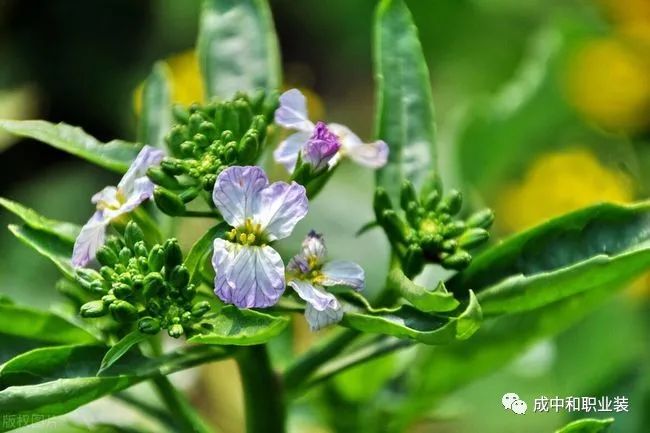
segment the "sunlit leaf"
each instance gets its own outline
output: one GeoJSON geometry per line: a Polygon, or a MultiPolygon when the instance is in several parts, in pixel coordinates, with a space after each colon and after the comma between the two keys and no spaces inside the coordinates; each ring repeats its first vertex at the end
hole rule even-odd
{"type": "Polygon", "coordinates": [[[103,143],[88,134],[78,127],[74,127],[63,123],[54,124],[46,121],[36,120],[15,121],[11,120],[0,120],[0,129],[19,136],[37,140],[89,161],[97,165],[123,174],[135,158],[140,149],[139,145],[119,140],[113,140],[107,143],[103,143]]]}
{"type": "Polygon", "coordinates": [[[34,229],[48,233],[59,237],[66,241],[73,243],[78,235],[81,227],[71,223],[52,220],[45,217],[39,214],[33,210],[24,206],[19,203],[0,197],[0,205],[9,211],[21,218],[25,224],[34,229]]]}
{"type": "Polygon", "coordinates": [[[64,274],[70,278],[74,278],[74,272],[70,260],[72,253],[73,244],[64,240],[59,237],[27,226],[9,225],[9,229],[17,238],[40,254],[51,260],[64,274]]]}
{"type": "Polygon", "coordinates": [[[146,339],[147,335],[135,330],[122,338],[106,352],[101,362],[101,364],[97,374],[100,374],[110,367],[128,352],[133,347],[146,339]]]}
{"type": "Polygon", "coordinates": [[[389,274],[388,279],[388,283],[398,291],[401,295],[418,309],[425,312],[440,312],[451,311],[458,307],[459,301],[454,298],[453,294],[448,292],[443,282],[440,282],[435,289],[429,290],[415,283],[406,276],[401,269],[395,268],[389,274]]]}

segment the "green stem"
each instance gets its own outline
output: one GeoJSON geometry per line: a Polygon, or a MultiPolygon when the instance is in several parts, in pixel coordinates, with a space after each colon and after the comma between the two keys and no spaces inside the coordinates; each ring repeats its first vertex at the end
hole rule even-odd
{"type": "Polygon", "coordinates": [[[324,344],[314,348],[309,351],[299,359],[285,371],[284,376],[285,387],[290,391],[299,388],[302,383],[315,371],[324,363],[340,353],[345,347],[360,335],[359,331],[351,330],[344,330],[324,344]]]}
{"type": "Polygon", "coordinates": [[[239,367],[244,394],[246,417],[246,433],[284,433],[285,415],[284,399],[280,381],[272,369],[266,346],[258,345],[243,348],[237,352],[235,358],[239,367]]]}
{"type": "Polygon", "coordinates": [[[173,416],[181,432],[186,433],[212,433],[211,429],[200,417],[191,405],[187,398],[173,386],[166,376],[159,375],[153,378],[152,381],[156,388],[161,398],[173,416]]]}

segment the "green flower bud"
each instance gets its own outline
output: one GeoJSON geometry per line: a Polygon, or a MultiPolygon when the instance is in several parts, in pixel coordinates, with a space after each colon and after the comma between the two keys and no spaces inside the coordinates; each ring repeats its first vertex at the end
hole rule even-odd
{"type": "Polygon", "coordinates": [[[459,191],[455,190],[450,190],[449,192],[443,199],[439,204],[437,208],[439,211],[447,213],[451,215],[457,214],[460,210],[462,206],[462,195],[459,191]]]}
{"type": "Polygon", "coordinates": [[[181,199],[177,195],[166,189],[158,186],[154,190],[154,199],[157,206],[164,213],[171,216],[179,216],[185,214],[185,205],[181,199]]]}
{"type": "Polygon", "coordinates": [[[154,335],[158,333],[161,328],[160,320],[147,316],[142,318],[138,322],[138,330],[142,333],[150,335],[154,335]]]}
{"type": "Polygon", "coordinates": [[[165,188],[172,190],[180,189],[181,186],[175,177],[167,171],[159,167],[155,166],[148,169],[147,171],[147,175],[152,182],[165,188]]]}
{"type": "Polygon", "coordinates": [[[376,218],[380,224],[383,216],[384,211],[393,209],[391,201],[389,196],[385,189],[381,187],[377,187],[375,191],[373,203],[373,206],[376,218]]]}
{"type": "Polygon", "coordinates": [[[413,185],[410,181],[404,180],[401,185],[400,198],[400,205],[403,210],[406,211],[413,207],[413,202],[415,205],[415,207],[419,207],[419,201],[417,197],[417,194],[413,185]]]}
{"type": "Polygon", "coordinates": [[[115,320],[121,323],[127,323],[135,321],[137,319],[138,313],[136,307],[130,303],[126,301],[122,300],[116,300],[115,302],[111,303],[109,309],[112,315],[115,320]]]}
{"type": "Polygon", "coordinates": [[[147,304],[147,310],[153,314],[157,315],[161,313],[162,312],[162,308],[158,299],[150,299],[147,304]]]}
{"type": "Polygon", "coordinates": [[[108,295],[103,296],[101,300],[106,304],[109,305],[116,301],[117,298],[112,294],[108,294],[108,295]]]}
{"type": "Polygon", "coordinates": [[[257,157],[259,150],[259,146],[258,137],[254,134],[247,133],[241,140],[237,148],[237,152],[241,163],[251,163],[255,161],[257,157]]]}
{"type": "Polygon", "coordinates": [[[96,280],[91,283],[89,287],[89,291],[96,294],[102,294],[100,295],[106,294],[107,290],[107,289],[105,285],[106,283],[102,281],[98,280],[96,280]]]}
{"type": "Polygon", "coordinates": [[[182,252],[177,240],[172,238],[167,240],[163,246],[164,250],[164,262],[165,268],[169,270],[173,269],[177,266],[182,264],[182,252]]]}
{"type": "Polygon", "coordinates": [[[83,304],[80,309],[80,313],[81,317],[86,318],[94,318],[101,317],[107,314],[108,310],[107,304],[100,300],[96,300],[83,304]]]}
{"type": "Polygon", "coordinates": [[[424,200],[424,206],[427,210],[431,211],[435,210],[440,201],[441,195],[440,197],[440,193],[436,190],[434,190],[427,194],[424,200]]]}
{"type": "Polygon", "coordinates": [[[188,285],[190,277],[188,269],[184,265],[179,265],[172,269],[168,279],[171,285],[175,288],[180,290],[185,288],[188,285]]]}
{"type": "Polygon", "coordinates": [[[174,119],[179,123],[186,123],[189,121],[190,113],[188,109],[182,105],[178,104],[172,107],[172,114],[174,119]]]}
{"type": "Polygon", "coordinates": [[[416,244],[411,244],[408,248],[405,255],[404,260],[404,270],[405,274],[410,275],[415,275],[421,272],[423,268],[424,264],[424,255],[422,250],[420,246],[416,244]]]}
{"type": "Polygon", "coordinates": [[[133,290],[132,289],[129,285],[122,283],[114,283],[112,286],[114,296],[119,299],[123,299],[127,298],[133,294],[133,290]]]}
{"type": "Polygon", "coordinates": [[[120,251],[119,254],[119,258],[120,262],[126,266],[127,265],[128,265],[130,260],[133,256],[131,251],[128,247],[124,246],[120,251]]]}
{"type": "Polygon", "coordinates": [[[124,236],[126,244],[130,249],[134,249],[136,243],[140,241],[144,241],[144,234],[138,225],[138,224],[133,221],[129,221],[126,226],[124,236]]]}
{"type": "Polygon", "coordinates": [[[406,240],[408,233],[408,228],[405,223],[397,214],[394,210],[389,209],[384,211],[379,221],[386,232],[391,242],[403,242],[406,240]]]}
{"type": "Polygon", "coordinates": [[[164,265],[164,261],[165,253],[163,248],[159,245],[155,245],[149,253],[148,260],[148,266],[151,271],[160,271],[164,265]]]}
{"type": "Polygon", "coordinates": [[[422,210],[418,203],[413,201],[406,204],[406,216],[407,220],[412,227],[417,227],[420,225],[422,213],[422,210]]]}
{"type": "Polygon", "coordinates": [[[193,316],[198,318],[201,317],[211,309],[210,305],[208,301],[202,301],[195,303],[192,307],[191,313],[193,316]]]}
{"type": "Polygon", "coordinates": [[[183,335],[184,331],[183,326],[179,324],[173,324],[168,330],[168,335],[173,338],[178,338],[183,335]]]}
{"type": "Polygon", "coordinates": [[[198,196],[200,189],[198,188],[190,188],[183,190],[179,195],[179,197],[183,203],[188,203],[198,196]]]}
{"type": "Polygon", "coordinates": [[[117,279],[118,278],[118,274],[110,267],[106,266],[101,266],[100,271],[101,276],[106,282],[111,283],[117,279]]]}
{"type": "Polygon", "coordinates": [[[486,229],[490,227],[494,221],[495,215],[491,209],[484,209],[471,215],[467,220],[467,225],[470,227],[474,227],[486,229]]]}
{"type": "Polygon", "coordinates": [[[473,248],[483,243],[488,240],[489,236],[489,232],[484,229],[480,228],[471,228],[466,231],[458,238],[458,242],[461,247],[468,248],[473,248]]]}
{"type": "Polygon", "coordinates": [[[146,298],[152,298],[157,296],[164,291],[164,281],[162,276],[158,272],[148,274],[144,279],[143,284],[143,293],[146,298]]]}
{"type": "Polygon", "coordinates": [[[467,251],[459,250],[451,255],[443,258],[441,262],[442,266],[449,269],[461,270],[467,267],[471,261],[472,257],[467,251]]]}
{"type": "Polygon", "coordinates": [[[186,324],[190,323],[192,320],[192,316],[191,312],[187,311],[185,311],[181,316],[181,323],[186,324]]]}
{"type": "Polygon", "coordinates": [[[447,224],[444,228],[444,234],[446,238],[455,237],[463,233],[466,229],[466,225],[463,221],[457,220],[447,224]]]}
{"type": "Polygon", "coordinates": [[[196,294],[196,288],[193,284],[189,284],[180,289],[182,297],[190,302],[195,296],[196,294]]]}
{"type": "Polygon", "coordinates": [[[120,239],[115,236],[110,236],[105,243],[104,246],[106,246],[113,250],[117,255],[123,246],[122,241],[121,243],[120,239]]]}
{"type": "Polygon", "coordinates": [[[145,241],[138,241],[134,246],[133,250],[136,255],[140,257],[148,257],[148,253],[147,248],[144,242],[145,241]]]}
{"type": "Polygon", "coordinates": [[[101,275],[96,271],[92,269],[85,268],[81,268],[76,270],[76,279],[84,288],[89,289],[91,283],[98,280],[102,280],[101,275]]]}
{"type": "Polygon", "coordinates": [[[96,254],[96,258],[101,265],[108,266],[114,266],[119,260],[118,255],[111,248],[106,245],[102,245],[97,251],[96,254]]]}

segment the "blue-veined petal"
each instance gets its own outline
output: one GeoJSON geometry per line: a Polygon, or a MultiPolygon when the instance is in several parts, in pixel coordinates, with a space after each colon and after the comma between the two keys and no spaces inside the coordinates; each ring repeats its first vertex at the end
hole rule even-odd
{"type": "Polygon", "coordinates": [[[293,279],[287,283],[295,290],[299,297],[305,301],[314,308],[319,311],[323,311],[329,308],[335,308],[339,303],[333,295],[322,290],[312,284],[308,281],[299,279],[293,279]]]}
{"type": "Polygon", "coordinates": [[[339,260],[333,260],[325,264],[321,271],[324,278],[322,282],[324,286],[342,285],[350,287],[356,290],[362,290],[365,285],[365,274],[363,268],[354,262],[339,260]]]}
{"type": "Polygon", "coordinates": [[[339,302],[335,299],[336,303],[333,307],[329,307],[322,311],[318,310],[308,303],[305,309],[305,316],[311,330],[316,331],[332,324],[340,322],[344,315],[343,309],[339,302]]]}
{"type": "Polygon", "coordinates": [[[105,212],[106,217],[110,218],[111,220],[132,211],[142,203],[154,196],[153,195],[155,186],[147,177],[141,177],[135,181],[129,195],[125,197],[126,200],[116,209],[106,209],[105,212]]]}
{"type": "Polygon", "coordinates": [[[371,168],[379,168],[385,165],[388,159],[389,147],[384,141],[380,140],[368,143],[365,143],[347,127],[343,125],[335,123],[331,123],[327,125],[331,131],[339,137],[341,145],[341,149],[340,153],[361,165],[371,168]]]}
{"type": "Polygon", "coordinates": [[[126,196],[130,196],[136,185],[136,180],[146,176],[146,171],[152,166],[160,164],[165,155],[164,151],[148,145],[145,145],[138,154],[133,162],[118,184],[118,189],[126,196]]]}
{"type": "Polygon", "coordinates": [[[105,235],[106,227],[110,220],[106,218],[102,211],[96,211],[93,215],[83,227],[75,241],[72,257],[72,263],[74,267],[84,267],[94,259],[97,251],[105,243],[105,235]]]}
{"type": "Polygon", "coordinates": [[[307,214],[308,208],[308,201],[305,188],[295,182],[288,184],[284,182],[275,182],[260,192],[260,204],[257,212],[254,216],[254,221],[261,224],[269,240],[281,239],[289,236],[298,222],[307,214]]]}
{"type": "Polygon", "coordinates": [[[300,131],[290,135],[283,141],[282,141],[273,154],[275,161],[285,167],[289,173],[293,173],[299,154],[310,138],[311,132],[300,131]]]}
{"type": "Polygon", "coordinates": [[[255,215],[260,205],[260,193],[269,183],[267,176],[261,168],[254,166],[232,166],[222,171],[217,178],[213,192],[213,201],[227,223],[234,227],[238,227],[244,224],[245,220],[255,215]]]}
{"type": "Polygon", "coordinates": [[[282,94],[279,99],[280,104],[275,113],[275,123],[286,128],[309,132],[314,128],[314,125],[308,118],[306,99],[304,95],[297,89],[290,89],[282,94]]]}

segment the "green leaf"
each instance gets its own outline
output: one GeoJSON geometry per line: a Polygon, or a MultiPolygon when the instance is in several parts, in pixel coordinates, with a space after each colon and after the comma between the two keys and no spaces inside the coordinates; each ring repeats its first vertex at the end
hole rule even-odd
{"type": "Polygon", "coordinates": [[[458,307],[460,303],[454,298],[453,294],[448,292],[442,280],[434,290],[429,290],[415,283],[406,276],[401,269],[395,268],[388,274],[388,284],[399,292],[402,296],[419,310],[425,312],[442,312],[451,311],[458,307]]]}
{"type": "Polygon", "coordinates": [[[138,141],[161,149],[165,149],[165,136],[171,128],[172,121],[171,108],[171,92],[169,82],[169,67],[163,62],[159,62],[154,65],[152,72],[145,82],[142,94],[142,110],[140,114],[140,121],[138,127],[138,141]]]}
{"type": "Polygon", "coordinates": [[[205,260],[207,255],[211,253],[215,239],[223,236],[228,228],[228,224],[222,223],[207,231],[191,248],[184,262],[185,265],[190,272],[191,282],[196,284],[200,279],[200,270],[205,260]]]}
{"type": "Polygon", "coordinates": [[[119,173],[125,173],[141,148],[138,145],[119,140],[113,140],[107,143],[102,143],[79,128],[63,123],[55,124],[40,120],[27,120],[23,121],[5,120],[0,120],[0,128],[12,134],[40,141],[89,161],[97,165],[119,173]]]}
{"type": "Polygon", "coordinates": [[[4,335],[12,336],[29,339],[51,344],[88,344],[97,342],[96,338],[84,330],[56,315],[52,313],[19,306],[10,304],[0,304],[0,332],[4,335]]]}
{"type": "MultiPolygon", "coordinates": [[[[138,355],[124,357],[109,368],[100,376],[94,375],[100,364],[105,349],[97,346],[67,346],[38,349],[27,353],[5,364],[0,372],[0,381],[9,381],[16,384],[0,391],[0,414],[19,420],[21,427],[50,417],[61,415],[102,397],[122,390],[158,375],[165,375],[228,356],[229,352],[223,348],[211,346],[197,346],[181,349],[154,359],[144,358],[138,355]],[[21,379],[28,383],[18,385],[21,379]]],[[[14,427],[0,424],[0,431],[4,432],[14,427]]]]}
{"type": "Polygon", "coordinates": [[[214,328],[209,332],[193,336],[188,341],[192,343],[197,343],[215,345],[239,345],[243,346],[261,344],[266,342],[279,334],[285,329],[289,322],[288,318],[281,316],[276,316],[252,310],[245,309],[241,310],[231,305],[226,305],[218,312],[205,317],[214,328]]]}
{"type": "Polygon", "coordinates": [[[101,375],[104,371],[110,367],[129,351],[134,346],[145,340],[147,336],[139,331],[135,330],[124,337],[120,340],[107,351],[101,362],[97,375],[101,375]]]}
{"type": "Polygon", "coordinates": [[[80,231],[80,227],[71,223],[57,221],[49,219],[39,214],[33,210],[24,206],[19,203],[0,197],[0,205],[20,218],[31,228],[51,234],[73,244],[80,231]]]}
{"type": "Polygon", "coordinates": [[[266,0],[204,0],[200,23],[198,43],[198,55],[206,92],[208,98],[230,99],[237,91],[250,92],[261,89],[268,90],[278,89],[281,84],[280,59],[278,43],[270,10],[266,0]]]}
{"type": "Polygon", "coordinates": [[[383,0],[378,6],[375,24],[374,66],[376,81],[377,114],[376,127],[378,137],[388,143],[390,151],[388,163],[377,172],[378,185],[385,187],[394,202],[398,202],[400,185],[404,179],[410,180],[417,188],[421,188],[435,169],[436,161],[434,109],[428,70],[416,29],[411,15],[403,0],[383,0]]]}
{"type": "Polygon", "coordinates": [[[74,279],[74,272],[70,260],[72,253],[73,244],[63,240],[59,237],[46,232],[34,229],[28,226],[9,225],[9,229],[16,237],[42,255],[49,259],[68,277],[74,279]]]}
{"type": "Polygon", "coordinates": [[[484,313],[491,315],[527,311],[602,285],[619,286],[650,268],[650,202],[627,205],[600,204],[553,219],[541,225],[512,237],[475,258],[467,269],[458,274],[447,283],[447,287],[457,295],[463,296],[470,289],[476,291],[484,313]]]}
{"type": "Polygon", "coordinates": [[[390,335],[402,338],[409,338],[428,345],[436,345],[447,344],[457,340],[463,340],[469,338],[478,328],[482,318],[481,308],[474,295],[470,292],[470,298],[467,307],[457,316],[424,313],[406,304],[395,309],[373,309],[366,304],[365,308],[357,308],[350,306],[346,311],[341,324],[347,327],[364,332],[390,335]]]}
{"type": "Polygon", "coordinates": [[[615,418],[599,419],[586,418],[572,422],[554,433],[603,433],[609,430],[609,426],[613,424],[615,418]]]}

